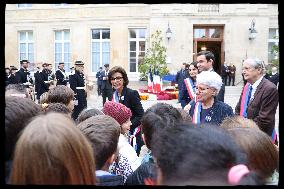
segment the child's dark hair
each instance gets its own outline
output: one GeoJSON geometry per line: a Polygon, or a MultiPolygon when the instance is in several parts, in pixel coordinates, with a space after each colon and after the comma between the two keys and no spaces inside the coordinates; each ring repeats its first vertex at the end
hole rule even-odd
{"type": "Polygon", "coordinates": [[[12,157],[16,143],[22,131],[30,121],[31,119],[41,113],[42,111],[40,106],[30,99],[26,98],[15,97],[11,97],[7,96],[5,100],[6,107],[5,108],[5,134],[6,138],[5,143],[5,152],[6,160],[10,160],[12,157]]]}
{"type": "Polygon", "coordinates": [[[62,85],[59,85],[53,88],[48,91],[48,97],[47,102],[50,103],[62,103],[66,105],[67,106],[74,97],[74,93],[72,89],[66,86],[62,85]]]}
{"type": "MultiPolygon", "coordinates": [[[[152,144],[152,151],[154,156],[157,160],[157,164],[161,171],[162,177],[161,184],[166,185],[228,185],[232,184],[228,180],[228,173],[231,167],[240,164],[247,164],[246,154],[242,152],[238,146],[230,136],[220,128],[208,125],[199,126],[195,126],[191,123],[181,122],[183,123],[177,123],[175,127],[169,127],[164,129],[157,137],[155,143],[152,144]]],[[[250,172],[243,176],[237,184],[252,185],[261,184],[255,174],[255,173],[250,172]]]]}
{"type": "Polygon", "coordinates": [[[89,140],[91,142],[94,153],[94,155],[96,162],[96,169],[99,170],[104,166],[108,158],[109,158],[116,152],[120,133],[120,126],[118,122],[113,118],[107,115],[96,115],[98,116],[93,116],[89,118],[77,125],[77,126],[84,134],[89,140]]]}
{"type": "Polygon", "coordinates": [[[156,135],[158,134],[159,130],[161,130],[164,128],[169,126],[169,127],[182,120],[182,116],[180,112],[174,107],[173,106],[166,103],[157,103],[146,110],[141,120],[141,123],[142,131],[144,135],[146,145],[150,150],[151,148],[152,138],[156,135]]]}
{"type": "Polygon", "coordinates": [[[67,114],[71,113],[67,106],[62,103],[51,103],[47,105],[48,106],[42,109],[46,112],[44,113],[55,112],[60,113],[67,114]]]}
{"type": "Polygon", "coordinates": [[[93,116],[102,115],[104,115],[104,113],[98,109],[94,108],[90,109],[84,109],[78,116],[77,121],[76,119],[77,123],[78,124],[93,116]]]}

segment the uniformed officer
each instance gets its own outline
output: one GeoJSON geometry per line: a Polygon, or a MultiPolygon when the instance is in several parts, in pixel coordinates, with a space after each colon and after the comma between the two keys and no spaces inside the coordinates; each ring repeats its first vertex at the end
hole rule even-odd
{"type": "Polygon", "coordinates": [[[64,62],[60,62],[58,68],[58,69],[55,74],[56,75],[56,79],[57,81],[56,85],[65,85],[66,87],[67,83],[67,76],[64,69],[64,62]]]}
{"type": "Polygon", "coordinates": [[[87,95],[85,89],[85,80],[83,72],[84,68],[84,63],[81,61],[76,61],[75,64],[75,73],[70,77],[69,78],[70,87],[74,92],[75,101],[74,104],[74,109],[72,114],[72,118],[75,120],[76,120],[79,114],[83,109],[87,107],[87,95]]]}
{"type": "Polygon", "coordinates": [[[53,73],[52,72],[52,64],[51,63],[47,63],[47,70],[48,76],[48,80],[50,84],[50,85],[54,85],[55,74],[53,73]]]}

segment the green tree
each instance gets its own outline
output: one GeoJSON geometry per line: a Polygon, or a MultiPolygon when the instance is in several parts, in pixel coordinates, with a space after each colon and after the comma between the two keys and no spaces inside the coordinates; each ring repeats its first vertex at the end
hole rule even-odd
{"type": "MultiPolygon", "coordinates": [[[[276,59],[272,60],[272,64],[275,66],[279,67],[279,45],[274,44],[272,47],[272,50],[271,51],[275,58],[276,59]]],[[[278,39],[278,37],[276,36],[273,38],[278,39]]]]}
{"type": "MultiPolygon", "coordinates": [[[[142,60],[138,65],[138,71],[141,73],[140,78],[142,80],[147,79],[149,70],[150,70],[150,65],[152,69],[152,75],[155,69],[159,72],[160,77],[162,77],[167,74],[169,73],[166,62],[166,47],[162,45],[162,41],[161,32],[162,31],[158,30],[156,32],[151,35],[151,46],[147,49],[145,57],[142,60]]],[[[149,42],[149,38],[148,37],[147,42],[149,42]]]]}

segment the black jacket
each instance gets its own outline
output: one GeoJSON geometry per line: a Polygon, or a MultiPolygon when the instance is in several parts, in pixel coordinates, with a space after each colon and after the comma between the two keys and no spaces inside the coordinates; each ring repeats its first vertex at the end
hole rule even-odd
{"type": "Polygon", "coordinates": [[[175,79],[177,84],[178,84],[178,89],[181,90],[182,88],[183,83],[185,78],[187,77],[187,72],[189,71],[185,70],[182,70],[181,68],[181,70],[177,72],[175,79]]]}
{"type": "MultiPolygon", "coordinates": [[[[56,85],[65,85],[66,86],[67,85],[67,81],[65,76],[64,75],[61,70],[57,70],[55,74],[56,75],[57,83],[56,85]]],[[[62,71],[65,72],[65,70],[62,71]]]]}
{"type": "MultiPolygon", "coordinates": [[[[108,80],[102,80],[102,84],[101,89],[104,90],[112,90],[112,87],[108,80]]],[[[108,74],[107,76],[105,71],[103,71],[101,75],[101,77],[108,77],[108,74]]]]}
{"type": "Polygon", "coordinates": [[[27,75],[30,73],[28,71],[23,69],[24,68],[19,68],[21,69],[17,71],[15,75],[16,77],[17,83],[18,83],[22,84],[27,82],[27,75]]]}
{"type": "Polygon", "coordinates": [[[102,71],[98,71],[96,74],[97,81],[97,85],[102,85],[103,79],[102,80],[103,75],[102,77],[102,71]]]}
{"type": "Polygon", "coordinates": [[[37,91],[37,99],[39,99],[41,95],[49,90],[49,84],[44,81],[48,81],[48,74],[46,70],[43,70],[37,74],[35,74],[36,85],[37,91]]]}
{"type": "Polygon", "coordinates": [[[148,162],[142,164],[130,175],[128,177],[126,181],[125,185],[145,185],[144,179],[149,178],[156,180],[157,176],[156,170],[156,166],[152,158],[150,158],[148,162]]]}
{"type": "Polygon", "coordinates": [[[14,74],[10,74],[10,75],[7,80],[7,84],[9,85],[10,84],[17,84],[18,83],[17,80],[16,76],[14,74]]]}
{"type": "MultiPolygon", "coordinates": [[[[219,126],[226,117],[234,116],[233,115],[233,111],[232,107],[225,103],[220,101],[215,98],[214,101],[211,111],[206,115],[210,117],[210,121],[207,121],[206,119],[206,123],[210,123],[210,124],[219,126]]],[[[189,111],[189,114],[192,118],[194,115],[195,101],[191,101],[190,103],[191,107],[189,111]]]]}
{"type": "Polygon", "coordinates": [[[279,81],[279,74],[277,73],[268,77],[268,80],[275,84],[277,87],[277,85],[279,81]]]}
{"type": "Polygon", "coordinates": [[[223,82],[220,90],[217,96],[217,99],[220,101],[224,102],[225,89],[225,85],[223,82]]]}
{"type": "Polygon", "coordinates": [[[34,73],[35,85],[35,92],[38,92],[38,83],[39,71],[38,71],[34,73]]]}
{"type": "Polygon", "coordinates": [[[99,186],[111,186],[124,185],[123,180],[123,176],[119,175],[104,175],[102,176],[97,176],[97,182],[99,186]]]}
{"type": "Polygon", "coordinates": [[[139,126],[141,123],[141,121],[140,121],[144,113],[144,110],[142,105],[141,102],[139,93],[135,90],[129,89],[131,88],[124,87],[122,91],[121,99],[118,101],[123,104],[127,107],[131,109],[132,115],[131,120],[132,124],[130,130],[132,132],[133,132],[135,128],[139,126]]]}

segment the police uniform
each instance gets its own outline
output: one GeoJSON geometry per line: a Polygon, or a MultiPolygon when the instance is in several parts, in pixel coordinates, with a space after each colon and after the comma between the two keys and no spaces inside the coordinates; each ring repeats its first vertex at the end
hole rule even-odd
{"type": "MultiPolygon", "coordinates": [[[[79,114],[83,109],[87,107],[87,95],[85,89],[85,81],[84,74],[79,72],[80,71],[75,70],[75,73],[69,77],[70,88],[74,91],[75,102],[74,103],[74,109],[72,114],[72,118],[75,120],[76,120],[79,114]]],[[[83,65],[85,64],[81,61],[77,61],[76,60],[75,65],[83,65]]]]}
{"type": "MultiPolygon", "coordinates": [[[[65,85],[66,87],[67,83],[67,77],[64,69],[60,70],[62,69],[58,69],[55,74],[57,82],[56,85],[65,85]]],[[[61,65],[59,64],[64,64],[63,62],[61,63],[58,64],[61,65]]]]}

